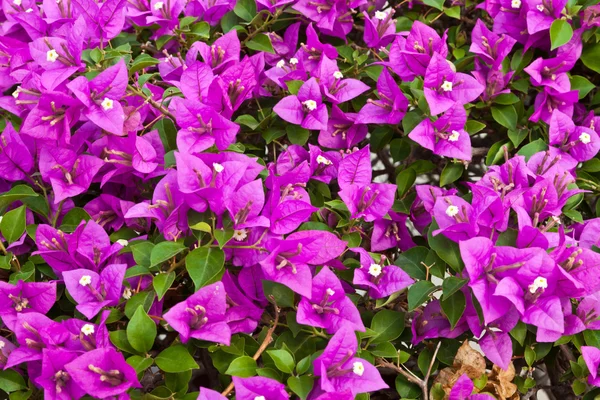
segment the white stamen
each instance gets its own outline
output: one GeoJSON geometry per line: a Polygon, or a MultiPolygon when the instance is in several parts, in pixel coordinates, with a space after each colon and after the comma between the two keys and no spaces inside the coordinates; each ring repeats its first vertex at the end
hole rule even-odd
{"type": "Polygon", "coordinates": [[[321,155],[319,155],[316,160],[318,164],[331,165],[332,163],[332,161],[321,155]]]}
{"type": "Polygon", "coordinates": [[[453,88],[453,86],[452,82],[446,81],[445,80],[441,86],[442,90],[446,92],[451,92],[453,88]]]}
{"type": "Polygon", "coordinates": [[[122,297],[126,300],[130,299],[132,297],[132,293],[133,294],[131,289],[126,287],[123,292],[123,293],[122,297]]]}
{"type": "Polygon", "coordinates": [[[104,99],[101,104],[102,108],[106,111],[107,111],[113,108],[114,104],[114,101],[108,98],[104,98],[104,99]]]}
{"type": "Polygon", "coordinates": [[[539,288],[544,289],[548,288],[548,283],[546,278],[539,276],[534,281],[528,288],[529,288],[530,293],[535,294],[539,288]]]}
{"type": "Polygon", "coordinates": [[[541,5],[537,5],[536,8],[541,12],[545,11],[544,10],[544,6],[540,4],[541,5]]]}
{"type": "Polygon", "coordinates": [[[459,211],[458,207],[453,205],[451,205],[446,209],[446,213],[449,217],[453,217],[457,215],[459,211]]]}
{"type": "Polygon", "coordinates": [[[579,139],[583,144],[587,144],[591,142],[591,137],[588,133],[584,132],[580,134],[579,139]]]}
{"type": "Polygon", "coordinates": [[[452,142],[454,142],[458,141],[459,137],[460,137],[460,133],[458,131],[454,130],[450,133],[452,134],[448,136],[448,140],[452,142]]]}
{"type": "Polygon", "coordinates": [[[365,370],[363,363],[359,361],[353,363],[353,373],[359,376],[362,376],[365,370]]]}
{"type": "Polygon", "coordinates": [[[51,62],[55,62],[58,59],[59,55],[56,51],[55,49],[52,49],[47,52],[47,58],[46,56],[47,61],[51,62]]]}
{"type": "Polygon", "coordinates": [[[29,8],[24,12],[29,13],[33,12],[33,9],[31,8],[29,8]]]}
{"type": "Polygon", "coordinates": [[[369,270],[368,272],[371,276],[376,277],[377,277],[382,273],[382,269],[380,265],[378,264],[372,264],[369,266],[369,270]]]}
{"type": "Polygon", "coordinates": [[[316,101],[312,100],[307,100],[303,102],[303,105],[310,111],[312,111],[316,109],[317,108],[317,104],[316,101]]]}
{"type": "Polygon", "coordinates": [[[283,60],[279,60],[276,65],[277,68],[283,68],[285,65],[285,61],[283,60]]]}
{"type": "Polygon", "coordinates": [[[94,325],[90,324],[86,324],[82,326],[81,331],[85,336],[88,336],[95,333],[95,329],[94,325]]]}
{"type": "Polygon", "coordinates": [[[240,229],[238,230],[234,230],[234,232],[233,239],[237,241],[244,241],[247,237],[247,233],[245,229],[240,229]]]}
{"type": "Polygon", "coordinates": [[[158,2],[156,2],[153,7],[155,11],[156,10],[160,10],[164,6],[164,2],[160,1],[158,2]]]}
{"type": "Polygon", "coordinates": [[[299,62],[297,58],[294,57],[290,59],[289,62],[291,65],[295,65],[299,63],[297,62],[299,62]]]}
{"type": "Polygon", "coordinates": [[[123,239],[119,239],[115,242],[117,243],[124,247],[127,247],[129,243],[128,242],[127,240],[123,239]]]}
{"type": "Polygon", "coordinates": [[[15,4],[17,6],[21,6],[22,2],[22,0],[13,0],[13,4],[15,4]]]}
{"type": "Polygon", "coordinates": [[[85,287],[86,286],[90,285],[92,283],[92,279],[91,276],[87,275],[85,275],[81,277],[79,281],[80,285],[85,287]]]}
{"type": "Polygon", "coordinates": [[[511,7],[514,9],[518,9],[520,8],[522,4],[521,0],[512,0],[511,3],[511,7]]]}
{"type": "Polygon", "coordinates": [[[13,98],[17,99],[19,96],[20,91],[21,87],[19,85],[14,92],[12,94],[13,98]]]}
{"type": "Polygon", "coordinates": [[[339,71],[335,71],[333,74],[333,77],[336,79],[341,79],[343,78],[343,74],[339,71]]]}
{"type": "Polygon", "coordinates": [[[335,291],[330,288],[327,288],[326,290],[326,294],[330,296],[333,296],[335,293],[335,291]]]}
{"type": "Polygon", "coordinates": [[[263,396],[258,396],[254,397],[254,400],[265,400],[267,399],[263,396]]]}
{"type": "Polygon", "coordinates": [[[387,16],[387,13],[380,11],[376,11],[375,14],[375,18],[379,20],[385,20],[387,16]]]}
{"type": "Polygon", "coordinates": [[[212,165],[215,172],[220,173],[224,170],[224,168],[221,164],[217,163],[213,163],[212,165]]]}

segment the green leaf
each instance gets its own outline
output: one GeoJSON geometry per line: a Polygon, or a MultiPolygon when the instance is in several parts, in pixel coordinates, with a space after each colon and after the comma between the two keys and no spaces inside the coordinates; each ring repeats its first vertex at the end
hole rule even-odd
{"type": "Polygon", "coordinates": [[[590,91],[596,87],[595,85],[586,78],[582,76],[576,75],[570,76],[571,86],[571,90],[578,90],[579,94],[579,99],[583,99],[590,91]]]}
{"type": "Polygon", "coordinates": [[[173,122],[168,118],[163,118],[153,125],[153,128],[158,130],[160,137],[166,152],[177,149],[176,141],[177,131],[173,122]]]}
{"type": "Polygon", "coordinates": [[[494,98],[494,103],[502,105],[509,105],[517,103],[520,101],[519,97],[512,93],[503,93],[494,98]]]}
{"type": "Polygon", "coordinates": [[[291,354],[286,350],[282,349],[280,350],[271,350],[267,351],[268,355],[272,358],[275,363],[275,366],[281,371],[288,374],[292,374],[294,369],[295,363],[293,358],[291,354]]]}
{"type": "Polygon", "coordinates": [[[142,53],[135,59],[132,65],[129,69],[129,75],[132,76],[137,72],[143,69],[159,64],[160,62],[159,60],[154,58],[146,53],[142,53]]]}
{"type": "Polygon", "coordinates": [[[464,312],[466,307],[466,301],[464,293],[460,291],[456,291],[455,293],[440,302],[441,307],[451,324],[451,329],[454,329],[464,312]]]}
{"type": "Polygon", "coordinates": [[[219,245],[220,250],[221,249],[232,239],[234,234],[234,230],[229,228],[227,229],[216,229],[214,232],[215,239],[216,239],[219,245]]]}
{"type": "Polygon", "coordinates": [[[300,399],[305,400],[308,396],[313,387],[314,381],[315,378],[310,376],[300,376],[298,377],[292,376],[287,379],[287,384],[289,387],[300,399]]]}
{"type": "Polygon", "coordinates": [[[508,131],[508,136],[510,140],[514,147],[518,147],[528,135],[528,130],[526,129],[518,129],[514,130],[510,129],[508,131]]]}
{"type": "Polygon", "coordinates": [[[310,135],[310,131],[299,126],[298,125],[288,124],[286,127],[287,136],[291,143],[302,146],[307,142],[310,135]]]}
{"type": "Polygon", "coordinates": [[[280,307],[294,307],[294,292],[286,286],[273,281],[263,280],[262,283],[264,293],[267,298],[273,296],[277,305],[280,307]]]}
{"type": "Polygon", "coordinates": [[[257,12],[256,8],[256,4],[254,0],[238,0],[233,10],[234,13],[243,20],[249,22],[256,16],[257,12]]]}
{"type": "Polygon", "coordinates": [[[161,352],[156,358],[155,361],[156,365],[163,371],[171,373],[177,373],[199,368],[197,364],[189,353],[185,346],[181,345],[175,345],[169,347],[161,352]]]}
{"type": "Polygon", "coordinates": [[[424,0],[423,3],[427,5],[435,8],[441,11],[443,10],[443,8],[444,0],[424,0]]]}
{"type": "Polygon", "coordinates": [[[573,35],[573,30],[570,24],[565,20],[561,19],[557,19],[552,22],[550,29],[551,51],[569,42],[573,35]]]}
{"type": "Polygon", "coordinates": [[[450,276],[443,280],[442,287],[443,293],[442,300],[444,300],[451,296],[462,288],[468,281],[467,279],[464,279],[453,276],[450,276]]]}
{"type": "Polygon", "coordinates": [[[132,242],[130,246],[135,262],[139,265],[146,267],[150,267],[151,263],[150,255],[155,245],[148,241],[141,241],[139,242],[132,242]]]}
{"type": "Polygon", "coordinates": [[[461,7],[459,6],[454,6],[444,10],[444,13],[448,16],[455,19],[459,19],[460,21],[461,11],[461,7]]]}
{"type": "Polygon", "coordinates": [[[475,133],[479,132],[487,126],[483,123],[478,121],[472,120],[468,120],[465,126],[465,130],[471,135],[475,134],[475,133]]]}
{"type": "Polygon", "coordinates": [[[25,231],[26,223],[26,208],[23,204],[22,206],[7,212],[2,218],[0,222],[0,230],[5,239],[10,243],[13,243],[21,237],[25,231]]]}
{"type": "Polygon", "coordinates": [[[430,226],[428,231],[427,238],[430,248],[436,252],[438,256],[448,264],[455,272],[461,272],[464,267],[459,247],[457,243],[447,238],[441,234],[436,236],[432,236],[432,232],[440,228],[435,221],[430,226]]]}
{"type": "Polygon", "coordinates": [[[385,342],[389,342],[399,337],[405,329],[405,317],[404,313],[386,309],[384,309],[375,314],[371,323],[371,329],[378,334],[370,341],[375,344],[385,342]]]}
{"type": "Polygon", "coordinates": [[[274,54],[275,52],[272,45],[270,37],[262,33],[258,33],[253,39],[246,43],[247,47],[253,50],[265,52],[274,54]]]}
{"type": "Polygon", "coordinates": [[[150,357],[144,357],[136,355],[133,355],[126,360],[127,363],[133,367],[138,374],[144,371],[151,366],[154,362],[154,360],[150,357]]]}
{"type": "Polygon", "coordinates": [[[184,245],[178,242],[164,241],[166,242],[161,242],[154,246],[151,252],[150,259],[150,267],[158,265],[170,259],[185,249],[184,245]]]}
{"type": "Polygon", "coordinates": [[[371,351],[370,349],[371,354],[377,357],[394,358],[398,356],[398,351],[391,342],[383,342],[378,344],[371,351]]]}
{"type": "Polygon", "coordinates": [[[161,50],[167,43],[175,38],[175,36],[173,35],[163,35],[156,40],[156,46],[158,50],[161,50]]]}
{"type": "Polygon", "coordinates": [[[398,194],[399,197],[401,197],[414,185],[417,175],[415,170],[411,168],[407,168],[399,173],[396,178],[396,182],[398,194]]]}
{"type": "Polygon", "coordinates": [[[23,378],[19,373],[12,369],[8,369],[6,370],[0,371],[0,389],[7,393],[11,393],[22,389],[26,389],[27,386],[23,378]]]}
{"type": "Polygon", "coordinates": [[[127,317],[131,319],[139,306],[143,306],[145,311],[148,312],[154,301],[155,297],[154,292],[150,291],[142,291],[132,296],[126,303],[124,312],[127,317]]]}
{"type": "Polygon", "coordinates": [[[186,268],[190,276],[194,283],[196,291],[203,287],[219,280],[224,271],[224,263],[225,257],[224,253],[221,249],[200,247],[195,249],[187,255],[185,263],[186,263],[186,268]]]}
{"type": "Polygon", "coordinates": [[[157,332],[156,324],[153,321],[147,314],[143,307],[140,304],[127,326],[126,332],[128,341],[134,349],[142,353],[147,353],[152,348],[157,332]]]}
{"type": "Polygon", "coordinates": [[[440,179],[440,186],[442,187],[454,182],[460,178],[464,172],[464,168],[463,164],[459,163],[453,163],[449,162],[444,168],[441,174],[440,179]]]}
{"type": "Polygon", "coordinates": [[[600,73],[600,57],[597,55],[600,54],[600,42],[592,45],[585,47],[582,53],[581,59],[584,65],[595,72],[600,73]]]}
{"type": "Polygon", "coordinates": [[[421,246],[417,246],[399,254],[394,264],[403,269],[408,275],[417,280],[426,280],[427,276],[427,272],[425,266],[420,262],[424,262],[430,250],[421,246]]]}
{"type": "Polygon", "coordinates": [[[526,324],[520,321],[519,321],[515,327],[510,331],[510,335],[522,346],[524,345],[526,336],[527,334],[527,328],[526,324]]]}
{"type": "Polygon", "coordinates": [[[244,125],[248,127],[252,130],[256,130],[256,129],[260,124],[253,116],[246,114],[245,115],[241,115],[235,119],[237,120],[233,121],[239,124],[244,125]]]}
{"type": "Polygon", "coordinates": [[[243,377],[250,377],[256,375],[257,364],[255,360],[251,357],[247,356],[243,356],[237,358],[232,361],[225,374],[234,376],[243,377]]]}
{"type": "Polygon", "coordinates": [[[190,16],[182,18],[181,19],[179,24],[180,28],[184,28],[190,25],[195,22],[198,18],[193,16],[190,16]]]}
{"type": "Polygon", "coordinates": [[[203,21],[200,22],[195,24],[191,27],[191,32],[196,35],[200,36],[201,38],[208,39],[210,38],[210,26],[207,22],[203,21]]]}
{"type": "Polygon", "coordinates": [[[286,85],[290,94],[297,95],[298,92],[301,86],[302,86],[304,82],[300,80],[291,80],[285,82],[286,85]]]}
{"type": "Polygon", "coordinates": [[[38,197],[38,194],[30,187],[26,185],[17,185],[1,195],[0,196],[0,208],[3,208],[11,204],[12,202],[28,198],[38,197]]]}
{"type": "Polygon", "coordinates": [[[422,280],[424,281],[419,281],[409,287],[408,294],[408,311],[411,311],[415,309],[419,306],[423,304],[436,289],[435,285],[428,281],[422,280]]]}
{"type": "Polygon", "coordinates": [[[78,207],[76,207],[69,210],[62,220],[61,224],[60,229],[65,232],[73,232],[79,226],[82,221],[89,221],[91,218],[89,214],[83,209],[78,207]]]}
{"type": "Polygon", "coordinates": [[[527,162],[531,156],[540,152],[547,150],[548,146],[546,142],[542,139],[538,139],[531,142],[521,148],[516,154],[524,156],[527,162]]]}
{"type": "Polygon", "coordinates": [[[160,273],[153,278],[153,286],[157,294],[159,302],[164,296],[173,283],[175,279],[176,275],[174,271],[168,273],[160,273]]]}
{"type": "MultiPolygon", "coordinates": [[[[165,383],[168,389],[173,393],[183,394],[187,392],[190,381],[191,381],[192,372],[193,371],[189,370],[184,372],[178,373],[167,373],[165,377],[165,383]]],[[[179,395],[174,397],[179,398],[179,395]]]]}
{"type": "Polygon", "coordinates": [[[130,344],[127,338],[126,330],[118,330],[109,332],[109,336],[111,343],[121,350],[125,352],[133,354],[138,353],[130,344]]]}
{"type": "Polygon", "coordinates": [[[492,116],[496,122],[508,129],[516,129],[517,120],[518,118],[517,113],[513,105],[507,105],[505,106],[496,106],[491,108],[492,116]]]}

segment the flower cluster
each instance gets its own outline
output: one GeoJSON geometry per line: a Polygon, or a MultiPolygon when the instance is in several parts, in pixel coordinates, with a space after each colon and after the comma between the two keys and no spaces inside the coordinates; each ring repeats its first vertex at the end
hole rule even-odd
{"type": "Polygon", "coordinates": [[[0,391],[13,398],[79,399],[85,396],[106,399],[153,398],[219,400],[233,393],[238,400],[335,399],[401,398],[502,400],[536,396],[539,390],[563,398],[567,391],[593,398],[600,393],[600,137],[596,131],[600,58],[596,29],[600,24],[600,8],[585,1],[547,0],[424,1],[336,0],[43,0],[1,0],[0,33],[0,391]]]}

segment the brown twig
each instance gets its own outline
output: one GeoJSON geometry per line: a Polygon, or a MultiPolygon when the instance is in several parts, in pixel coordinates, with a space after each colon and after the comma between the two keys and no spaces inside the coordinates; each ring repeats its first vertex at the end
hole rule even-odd
{"type": "MultiPolygon", "coordinates": [[[[260,346],[253,356],[252,359],[257,360],[266,349],[271,342],[273,334],[278,324],[279,316],[280,311],[273,297],[271,295],[271,301],[273,302],[275,310],[275,318],[273,324],[269,329],[265,337],[260,346]]],[[[221,393],[224,396],[226,396],[232,392],[235,386],[232,381],[227,388],[221,393]]]]}
{"type": "Polygon", "coordinates": [[[148,96],[141,90],[131,85],[128,85],[128,89],[134,94],[144,98],[145,102],[146,102],[159,111],[164,115],[170,118],[175,122],[175,116],[171,113],[164,107],[149,96],[148,96]]]}

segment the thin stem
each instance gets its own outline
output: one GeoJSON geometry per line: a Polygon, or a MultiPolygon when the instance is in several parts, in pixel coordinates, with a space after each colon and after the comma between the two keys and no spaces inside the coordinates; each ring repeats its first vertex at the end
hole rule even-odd
{"type": "Polygon", "coordinates": [[[143,98],[146,102],[159,111],[164,115],[170,118],[175,122],[175,116],[171,113],[163,106],[157,102],[152,98],[148,96],[141,90],[131,85],[128,85],[128,90],[137,95],[143,98]]]}

